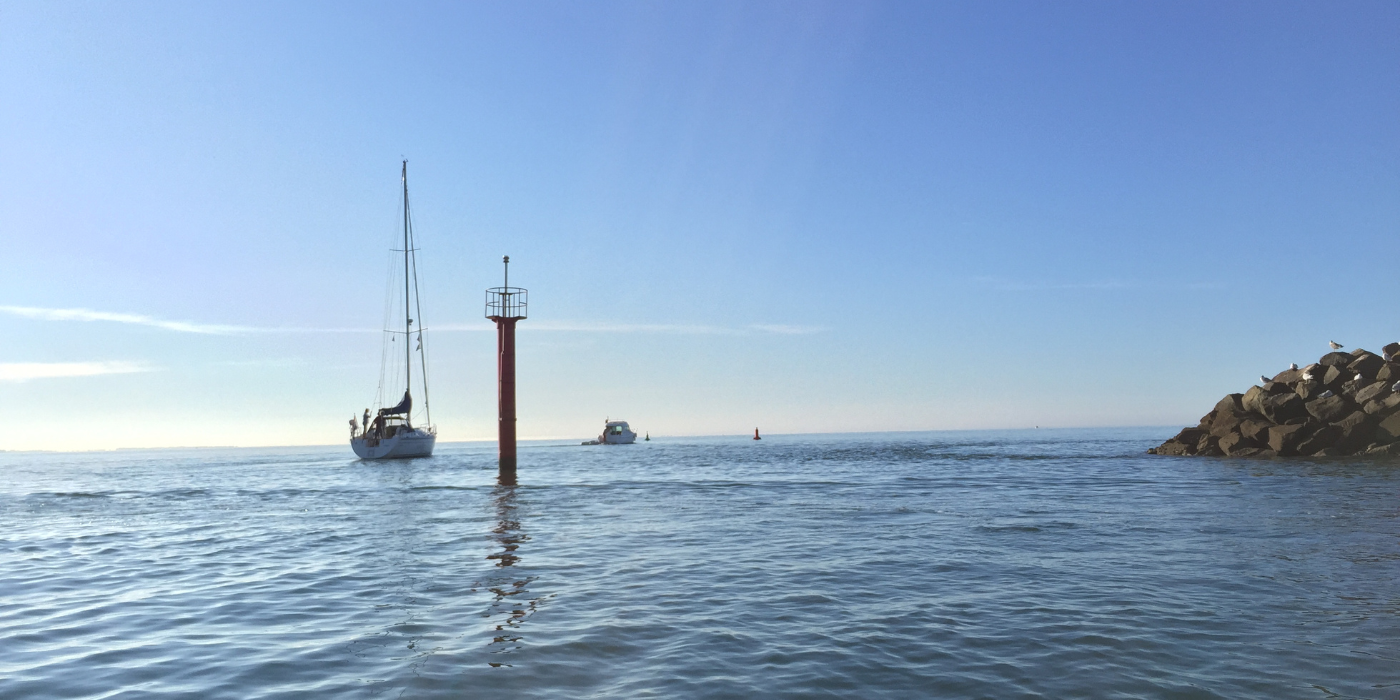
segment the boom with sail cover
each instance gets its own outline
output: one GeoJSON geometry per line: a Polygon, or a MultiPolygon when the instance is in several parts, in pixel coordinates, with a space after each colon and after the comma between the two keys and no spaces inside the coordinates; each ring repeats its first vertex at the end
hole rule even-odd
{"type": "Polygon", "coordinates": [[[381,408],[378,412],[379,415],[398,415],[400,414],[407,415],[411,413],[412,405],[412,400],[409,392],[406,391],[400,403],[392,408],[381,408]]]}

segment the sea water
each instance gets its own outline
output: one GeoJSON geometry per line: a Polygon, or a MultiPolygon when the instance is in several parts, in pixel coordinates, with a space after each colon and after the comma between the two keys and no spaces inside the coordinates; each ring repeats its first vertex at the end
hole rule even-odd
{"type": "Polygon", "coordinates": [[[475,697],[1243,698],[1400,698],[1400,464],[1344,460],[1261,461],[1150,456],[1143,452],[1175,431],[1143,429],[657,439],[625,447],[530,442],[521,447],[518,486],[497,484],[492,444],[442,444],[432,459],[357,462],[348,447],[0,454],[0,698],[452,698],[475,697]]]}

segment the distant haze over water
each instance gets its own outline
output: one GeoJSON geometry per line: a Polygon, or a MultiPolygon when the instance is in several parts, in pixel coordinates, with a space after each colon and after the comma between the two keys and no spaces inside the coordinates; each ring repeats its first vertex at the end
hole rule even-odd
{"type": "Polygon", "coordinates": [[[1395,518],[1400,465],[1362,462],[1192,460],[1143,455],[1167,430],[1091,430],[673,439],[616,448],[540,443],[523,446],[518,487],[497,486],[492,446],[444,444],[433,459],[372,463],[352,460],[346,447],[0,455],[0,698],[200,697],[255,698],[649,697],[1192,697],[1395,697],[1400,679],[1400,519],[1395,518]]]}

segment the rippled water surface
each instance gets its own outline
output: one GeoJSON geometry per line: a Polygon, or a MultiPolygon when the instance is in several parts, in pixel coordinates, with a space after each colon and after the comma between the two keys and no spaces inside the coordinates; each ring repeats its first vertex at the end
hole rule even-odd
{"type": "Polygon", "coordinates": [[[493,445],[442,445],[434,458],[385,463],[355,461],[347,448],[159,451],[88,454],[0,453],[0,698],[879,697],[1013,698],[1018,697],[1400,697],[1400,465],[1342,461],[1262,462],[1158,457],[1141,454],[1172,430],[942,433],[657,440],[632,446],[526,445],[517,487],[496,485],[493,445]]]}

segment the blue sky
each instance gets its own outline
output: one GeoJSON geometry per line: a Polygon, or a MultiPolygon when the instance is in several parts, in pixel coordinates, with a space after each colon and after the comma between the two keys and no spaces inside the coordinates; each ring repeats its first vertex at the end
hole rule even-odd
{"type": "Polygon", "coordinates": [[[964,3],[7,3],[0,11],[0,388],[0,449],[338,443],[346,421],[375,398],[387,261],[399,214],[399,159],[409,163],[433,373],[433,417],[444,440],[491,438],[494,427],[494,336],[481,318],[482,288],[499,284],[500,255],[512,255],[512,281],[531,289],[531,318],[520,326],[521,436],[588,438],[609,415],[656,435],[1070,426],[1187,424],[1259,376],[1323,354],[1328,339],[1373,349],[1400,338],[1400,4],[1036,2],[964,3]]]}

